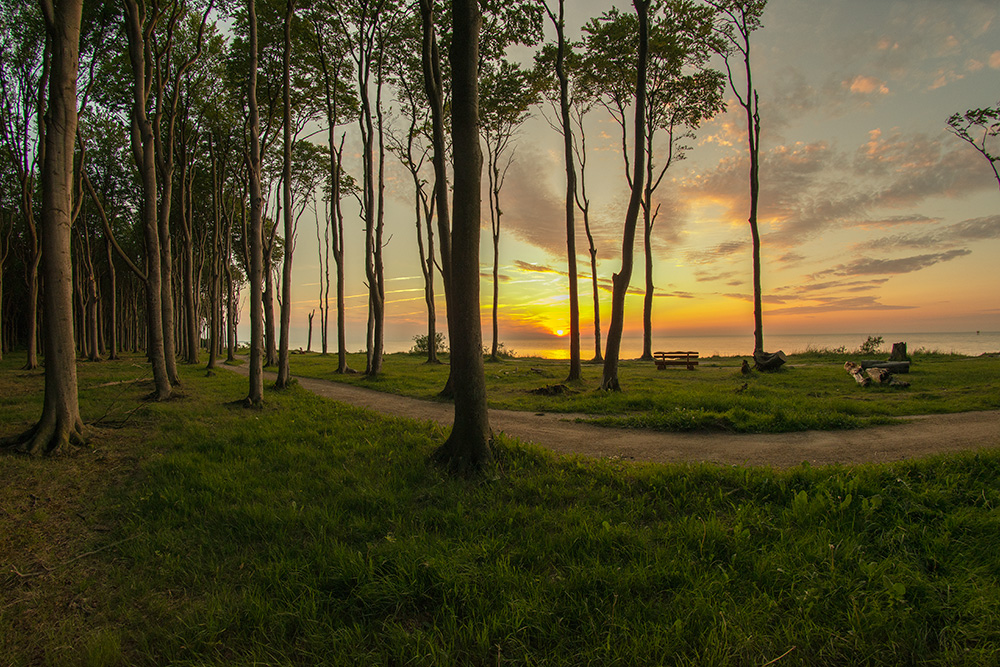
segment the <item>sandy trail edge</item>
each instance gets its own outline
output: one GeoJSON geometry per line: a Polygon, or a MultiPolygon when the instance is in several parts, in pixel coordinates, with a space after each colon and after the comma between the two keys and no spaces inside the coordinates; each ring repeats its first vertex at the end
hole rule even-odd
{"type": "MultiPolygon", "coordinates": [[[[559,454],[574,454],[597,458],[616,457],[627,460],[664,463],[679,462],[707,462],[735,465],[768,465],[778,467],[791,467],[806,461],[813,465],[893,462],[941,453],[1000,447],[1000,410],[911,417],[903,424],[845,431],[813,431],[773,434],[679,433],[601,427],[573,422],[575,415],[522,412],[490,409],[490,422],[494,430],[544,447],[559,454]]],[[[295,377],[303,388],[319,396],[390,415],[451,425],[455,414],[453,404],[405,397],[341,383],[304,377],[295,377]]],[[[244,366],[219,366],[248,377],[249,369],[244,366]]],[[[265,377],[273,381],[275,373],[265,372],[265,377]]]]}

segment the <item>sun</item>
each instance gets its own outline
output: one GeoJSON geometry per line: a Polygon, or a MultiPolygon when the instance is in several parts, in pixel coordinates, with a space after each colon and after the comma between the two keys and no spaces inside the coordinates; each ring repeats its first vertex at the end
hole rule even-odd
{"type": "Polygon", "coordinates": [[[557,336],[561,336],[560,337],[565,335],[565,331],[561,329],[559,329],[555,332],[557,336]]]}

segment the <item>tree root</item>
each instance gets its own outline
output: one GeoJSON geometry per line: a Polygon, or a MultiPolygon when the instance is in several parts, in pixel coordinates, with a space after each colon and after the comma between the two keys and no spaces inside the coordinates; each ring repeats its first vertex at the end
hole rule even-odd
{"type": "Polygon", "coordinates": [[[71,425],[64,420],[43,415],[42,419],[36,424],[21,434],[0,440],[0,446],[13,452],[30,456],[55,455],[64,451],[71,445],[76,446],[85,446],[88,441],[88,435],[81,420],[77,419],[71,425]]]}

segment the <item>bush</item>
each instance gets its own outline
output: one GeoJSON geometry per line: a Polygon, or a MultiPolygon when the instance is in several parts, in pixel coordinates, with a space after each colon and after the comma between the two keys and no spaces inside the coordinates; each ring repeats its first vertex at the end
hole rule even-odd
{"type": "MultiPolygon", "coordinates": [[[[418,335],[413,337],[414,344],[409,351],[412,354],[427,354],[429,350],[428,343],[428,334],[418,335]]],[[[445,339],[444,334],[440,332],[435,332],[435,350],[439,353],[447,352],[448,348],[445,339]]]]}
{"type": "Polygon", "coordinates": [[[883,350],[884,340],[882,336],[873,336],[869,335],[864,343],[863,342],[858,350],[859,354],[880,354],[883,350]]]}

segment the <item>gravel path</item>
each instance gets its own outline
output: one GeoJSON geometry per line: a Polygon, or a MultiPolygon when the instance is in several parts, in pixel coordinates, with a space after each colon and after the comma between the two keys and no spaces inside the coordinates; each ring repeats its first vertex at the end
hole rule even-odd
{"type": "MultiPolygon", "coordinates": [[[[902,424],[847,431],[813,431],[773,434],[679,433],[601,427],[573,422],[578,415],[537,413],[490,409],[490,422],[494,430],[544,447],[557,453],[653,462],[707,462],[737,465],[768,465],[787,468],[807,461],[812,465],[887,462],[921,457],[937,453],[1000,447],[1000,411],[989,411],[912,417],[902,424]]],[[[302,387],[320,396],[390,415],[437,422],[449,427],[454,419],[453,404],[400,396],[331,381],[296,377],[302,387]]],[[[244,365],[227,368],[244,376],[248,375],[248,368],[244,365]]],[[[273,380],[274,373],[265,373],[265,377],[273,380]]]]}

